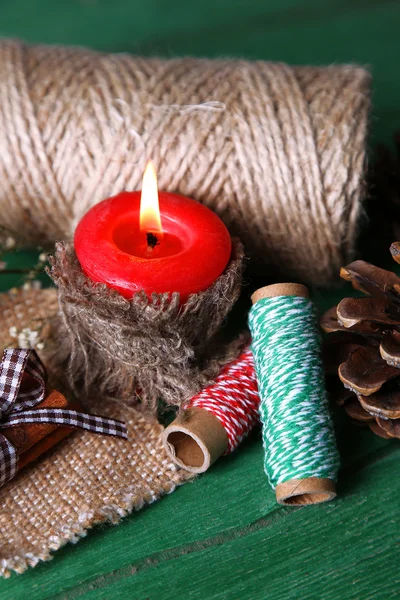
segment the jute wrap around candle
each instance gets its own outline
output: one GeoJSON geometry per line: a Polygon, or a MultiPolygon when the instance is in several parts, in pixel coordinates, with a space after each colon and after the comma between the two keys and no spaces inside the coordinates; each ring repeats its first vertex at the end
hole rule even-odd
{"type": "Polygon", "coordinates": [[[94,283],[80,268],[72,243],[56,244],[56,251],[49,259],[51,263],[50,274],[58,289],[59,306],[64,328],[62,344],[68,356],[66,372],[69,384],[79,398],[110,397],[121,400],[139,400],[143,410],[156,414],[160,398],[167,404],[178,406],[187,401],[217,375],[221,366],[231,359],[231,353],[236,351],[236,344],[227,344],[220,327],[239,297],[242,283],[243,245],[236,238],[232,242],[232,254],[227,268],[207,290],[191,294],[182,307],[178,293],[152,294],[151,298],[139,291],[130,300],[105,285],[94,283]]]}
{"type": "Polygon", "coordinates": [[[326,284],[336,277],[341,265],[350,261],[355,242],[362,201],[370,75],[358,66],[292,67],[280,63],[178,58],[172,60],[148,59],[121,54],[109,55],[74,48],[27,46],[17,41],[0,42],[0,173],[0,222],[6,227],[40,243],[71,238],[77,222],[92,204],[125,190],[139,189],[146,161],[151,157],[158,173],[160,190],[178,192],[207,204],[221,216],[233,234],[241,238],[254,268],[265,272],[265,265],[311,284],[326,284]]]}
{"type": "Polygon", "coordinates": [[[252,297],[253,306],[249,315],[249,324],[253,340],[252,345],[260,395],[260,415],[263,428],[263,440],[265,455],[264,467],[269,480],[276,493],[277,501],[281,504],[299,505],[314,504],[330,500],[336,496],[335,483],[339,462],[324,383],[324,375],[320,351],[320,343],[315,312],[306,287],[302,285],[289,283],[272,285],[257,290],[252,297]]]}

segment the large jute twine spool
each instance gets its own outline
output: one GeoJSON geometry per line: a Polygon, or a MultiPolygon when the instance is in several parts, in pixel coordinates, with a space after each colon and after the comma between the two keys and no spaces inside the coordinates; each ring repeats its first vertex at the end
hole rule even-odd
{"type": "Polygon", "coordinates": [[[159,174],[159,188],[188,195],[212,207],[243,242],[255,268],[267,265],[310,284],[329,284],[341,265],[351,260],[361,208],[370,75],[357,66],[291,67],[280,63],[180,58],[171,60],[147,59],[120,54],[107,55],[79,49],[25,45],[17,41],[0,42],[0,223],[34,241],[70,238],[78,220],[92,204],[121,191],[139,189],[146,160],[152,158],[159,174]]]}

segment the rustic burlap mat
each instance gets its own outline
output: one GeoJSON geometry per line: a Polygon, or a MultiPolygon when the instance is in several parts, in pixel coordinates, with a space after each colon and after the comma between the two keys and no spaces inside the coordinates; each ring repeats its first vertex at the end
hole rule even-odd
{"type": "MultiPolygon", "coordinates": [[[[51,553],[70,541],[75,542],[97,523],[109,522],[114,524],[132,511],[156,500],[190,478],[190,474],[180,471],[171,463],[161,444],[162,426],[155,420],[146,418],[134,408],[111,401],[97,401],[91,411],[126,420],[130,441],[112,439],[84,432],[75,432],[43,457],[25,469],[12,481],[0,490],[0,575],[7,577],[12,570],[20,573],[39,562],[51,559],[51,553]]],[[[57,324],[57,298],[55,289],[18,291],[14,294],[0,294],[0,350],[29,339],[51,370],[53,352],[51,339],[57,324]]]]}

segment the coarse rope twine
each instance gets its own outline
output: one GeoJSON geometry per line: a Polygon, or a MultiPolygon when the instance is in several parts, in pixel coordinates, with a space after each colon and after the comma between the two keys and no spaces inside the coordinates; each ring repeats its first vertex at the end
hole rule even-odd
{"type": "Polygon", "coordinates": [[[324,383],[324,376],[320,353],[320,338],[313,304],[308,298],[293,296],[277,296],[260,300],[252,306],[249,316],[249,324],[252,334],[252,349],[254,354],[260,397],[260,414],[263,427],[263,442],[265,454],[264,468],[272,488],[285,481],[311,478],[325,478],[335,481],[339,465],[339,461],[324,383]]]}
{"type": "Polygon", "coordinates": [[[269,267],[315,285],[330,283],[342,264],[349,262],[354,247],[361,207],[370,77],[364,69],[356,66],[294,67],[279,63],[179,58],[168,60],[102,54],[82,49],[25,45],[17,41],[4,40],[0,44],[0,224],[14,232],[23,232],[27,241],[51,242],[71,238],[77,222],[92,205],[123,190],[139,189],[146,161],[151,157],[158,172],[160,189],[180,193],[203,202],[219,214],[233,233],[241,238],[254,267],[269,267]]]}

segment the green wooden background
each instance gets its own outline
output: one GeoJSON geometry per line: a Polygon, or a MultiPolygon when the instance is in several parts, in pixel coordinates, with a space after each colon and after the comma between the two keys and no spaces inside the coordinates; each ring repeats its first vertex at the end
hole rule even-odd
{"type": "MultiPolygon", "coordinates": [[[[234,455],[220,460],[209,472],[150,507],[124,520],[118,527],[98,528],[77,544],[58,551],[53,561],[0,583],[0,600],[89,599],[166,600],[254,600],[275,599],[322,600],[350,599],[359,600],[398,598],[400,594],[399,478],[400,444],[377,439],[370,432],[353,427],[338,415],[337,430],[342,459],[338,500],[326,505],[296,509],[277,506],[262,470],[262,450],[258,431],[234,455]]],[[[0,0],[0,35],[38,42],[85,45],[102,50],[164,55],[233,56],[317,64],[356,62],[370,67],[374,77],[373,107],[370,144],[378,140],[388,141],[393,130],[400,126],[400,2],[387,0],[323,0],[317,1],[267,0],[137,0],[0,0]]],[[[341,290],[318,296],[320,308],[327,308],[345,292],[341,290]]],[[[32,256],[24,253],[13,259],[19,267],[29,263],[32,256]]],[[[18,276],[1,282],[3,287],[19,283],[18,276]]]]}

